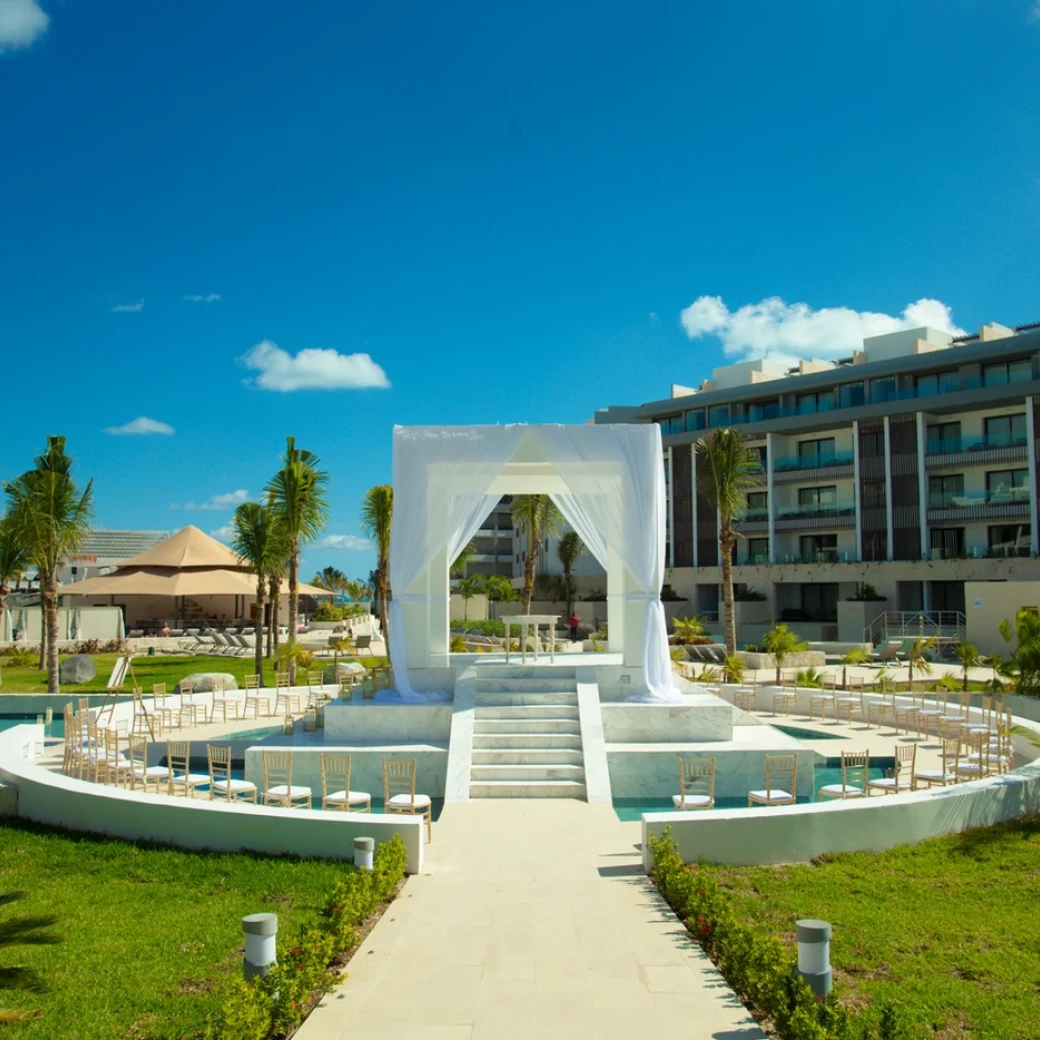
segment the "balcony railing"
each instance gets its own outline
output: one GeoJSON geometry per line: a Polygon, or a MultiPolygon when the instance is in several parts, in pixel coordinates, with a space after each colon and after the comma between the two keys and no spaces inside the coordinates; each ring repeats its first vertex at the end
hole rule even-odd
{"type": "Polygon", "coordinates": [[[949,454],[1027,446],[1027,437],[1022,436],[994,436],[979,438],[965,438],[951,437],[936,439],[930,439],[926,441],[926,455],[949,454]]]}
{"type": "Polygon", "coordinates": [[[855,506],[853,502],[835,502],[835,503],[801,504],[791,507],[777,509],[777,519],[827,519],[836,517],[851,516],[855,514],[855,506]]]}
{"type": "Polygon", "coordinates": [[[802,470],[850,465],[853,463],[853,452],[826,452],[808,456],[796,456],[780,457],[774,460],[773,467],[775,471],[783,471],[802,470]]]}
{"type": "Polygon", "coordinates": [[[1025,486],[982,491],[962,492],[942,492],[930,493],[928,497],[928,507],[935,509],[965,509],[983,505],[1006,505],[1027,504],[1030,499],[1030,489],[1025,486]]]}

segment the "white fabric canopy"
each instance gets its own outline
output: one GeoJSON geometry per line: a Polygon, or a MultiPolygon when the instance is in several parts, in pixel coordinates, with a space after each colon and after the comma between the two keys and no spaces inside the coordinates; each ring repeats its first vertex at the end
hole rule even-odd
{"type": "Polygon", "coordinates": [[[501,496],[490,489],[528,436],[567,491],[550,490],[554,501],[597,560],[606,568],[612,550],[624,564],[638,591],[611,594],[645,603],[643,660],[646,689],[642,699],[676,700],[669,661],[665,618],[660,599],[665,550],[665,497],[660,430],[656,424],[608,424],[604,425],[518,425],[455,427],[395,427],[393,459],[394,512],[391,539],[390,582],[394,594],[389,613],[389,645],[397,690],[406,701],[428,699],[414,690],[408,671],[401,604],[432,601],[431,591],[412,589],[445,547],[450,562],[470,540],[501,496]]]}

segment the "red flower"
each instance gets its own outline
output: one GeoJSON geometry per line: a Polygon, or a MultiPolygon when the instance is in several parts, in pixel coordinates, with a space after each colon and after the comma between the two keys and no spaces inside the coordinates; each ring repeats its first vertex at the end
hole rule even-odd
{"type": "Polygon", "coordinates": [[[703,924],[704,922],[704,917],[702,916],[697,916],[696,919],[696,923],[699,924],[703,924]]]}
{"type": "Polygon", "coordinates": [[[710,933],[711,929],[707,924],[703,924],[701,928],[701,934],[706,935],[710,933]]]}

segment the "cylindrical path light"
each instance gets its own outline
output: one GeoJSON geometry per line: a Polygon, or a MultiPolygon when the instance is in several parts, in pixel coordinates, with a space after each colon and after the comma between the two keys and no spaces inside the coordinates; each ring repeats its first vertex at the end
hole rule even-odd
{"type": "Polygon", "coordinates": [[[832,987],[832,973],[829,958],[830,941],[832,930],[830,923],[813,919],[805,919],[796,921],[796,935],[798,946],[798,970],[817,997],[825,997],[832,987]]]}
{"type": "Polygon", "coordinates": [[[273,913],[260,913],[243,917],[242,924],[245,937],[245,954],[243,966],[245,980],[249,981],[257,977],[266,977],[272,966],[276,964],[277,915],[273,913]]]}
{"type": "Polygon", "coordinates": [[[374,860],[375,840],[370,837],[357,837],[353,839],[354,863],[355,868],[370,872],[373,870],[374,860]]]}

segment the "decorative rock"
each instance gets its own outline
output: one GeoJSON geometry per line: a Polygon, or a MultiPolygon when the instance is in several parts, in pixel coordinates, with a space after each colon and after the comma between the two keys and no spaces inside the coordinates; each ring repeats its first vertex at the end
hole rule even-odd
{"type": "Polygon", "coordinates": [[[216,686],[221,687],[225,690],[233,690],[238,689],[237,679],[230,673],[196,673],[184,677],[174,688],[174,693],[180,693],[183,686],[190,687],[191,692],[195,693],[206,692],[212,692],[216,686]]]}
{"type": "Polygon", "coordinates": [[[78,654],[69,657],[59,663],[59,683],[64,684],[80,684],[88,682],[96,677],[96,664],[91,656],[84,654],[78,654]]]}
{"type": "Polygon", "coordinates": [[[327,685],[337,684],[343,678],[353,675],[359,677],[364,677],[366,673],[365,667],[356,661],[339,661],[338,666],[338,677],[336,673],[336,666],[330,663],[325,666],[323,673],[323,683],[327,685]]]}

